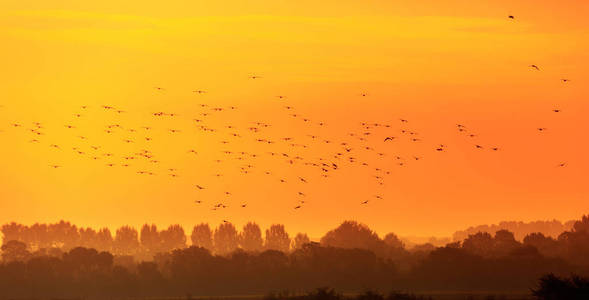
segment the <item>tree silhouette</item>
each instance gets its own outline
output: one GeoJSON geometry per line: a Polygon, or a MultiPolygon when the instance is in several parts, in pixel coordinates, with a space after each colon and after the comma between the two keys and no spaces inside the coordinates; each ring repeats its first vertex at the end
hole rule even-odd
{"type": "Polygon", "coordinates": [[[205,248],[211,251],[213,250],[213,244],[212,233],[209,225],[205,223],[201,223],[201,224],[194,226],[191,236],[191,241],[193,246],[205,248]]]}
{"type": "Polygon", "coordinates": [[[586,231],[584,232],[589,232],[589,215],[583,215],[581,219],[581,220],[575,222],[573,226],[573,231],[577,232],[586,231]]]}
{"type": "Polygon", "coordinates": [[[98,245],[97,250],[106,251],[111,251],[113,246],[113,238],[109,228],[103,228],[98,231],[96,238],[97,240],[96,244],[98,245]]]}
{"type": "Polygon", "coordinates": [[[564,232],[558,237],[558,241],[560,245],[563,249],[564,255],[568,260],[577,264],[588,266],[589,264],[589,256],[586,254],[589,253],[589,232],[582,229],[578,231],[574,230],[569,232],[564,232]]]}
{"type": "Polygon", "coordinates": [[[131,255],[135,254],[139,246],[138,235],[137,230],[129,226],[121,226],[116,232],[115,238],[113,242],[113,251],[118,255],[131,255]]]}
{"type": "Polygon", "coordinates": [[[80,228],[79,231],[80,238],[78,247],[79,246],[88,248],[99,249],[100,245],[99,246],[98,234],[94,229],[90,228],[80,228]]]}
{"type": "Polygon", "coordinates": [[[4,224],[1,229],[1,231],[3,235],[3,243],[6,243],[10,241],[19,241],[23,242],[24,241],[23,237],[24,233],[27,229],[26,226],[12,222],[8,224],[4,224]]]}
{"type": "Polygon", "coordinates": [[[214,231],[214,245],[215,253],[222,255],[228,254],[238,248],[238,235],[234,225],[228,222],[220,224],[218,228],[214,231]]]}
{"type": "Polygon", "coordinates": [[[393,233],[388,233],[383,239],[384,243],[390,247],[396,249],[404,249],[405,246],[403,242],[399,239],[397,235],[393,233]]]}
{"type": "Polygon", "coordinates": [[[263,246],[263,242],[261,230],[257,224],[253,222],[248,222],[243,228],[240,234],[240,244],[241,248],[247,251],[261,251],[263,246]]]}
{"type": "Polygon", "coordinates": [[[511,232],[503,229],[496,232],[494,239],[494,255],[503,256],[507,255],[513,251],[517,248],[521,246],[521,244],[515,240],[514,234],[511,232]]]}
{"type": "Polygon", "coordinates": [[[461,241],[465,239],[470,235],[480,232],[485,232],[492,234],[502,229],[504,229],[514,233],[516,240],[521,240],[528,234],[536,232],[540,232],[547,236],[551,236],[555,238],[561,233],[565,231],[571,230],[575,221],[571,220],[564,223],[557,220],[553,220],[551,221],[535,221],[531,222],[511,221],[505,221],[498,224],[473,226],[465,230],[455,232],[453,236],[453,241],[461,241]]]}
{"type": "Polygon", "coordinates": [[[266,230],[265,239],[265,248],[271,250],[275,250],[280,251],[286,253],[289,251],[291,242],[290,238],[283,225],[279,224],[273,224],[270,228],[266,230]]]}
{"type": "Polygon", "coordinates": [[[366,225],[353,221],[345,221],[335,229],[328,232],[321,238],[320,243],[323,245],[327,246],[352,249],[354,248],[370,250],[380,256],[384,256],[386,251],[386,244],[380,239],[376,233],[369,229],[366,225]]]}
{"type": "Polygon", "coordinates": [[[493,253],[494,243],[494,239],[489,233],[485,232],[480,232],[471,235],[463,241],[462,245],[463,249],[467,250],[468,252],[482,256],[487,257],[491,256],[493,253]]]}
{"type": "Polygon", "coordinates": [[[76,270],[76,272],[95,272],[99,271],[104,272],[108,270],[112,267],[114,258],[111,253],[105,252],[99,252],[94,249],[81,247],[77,247],[72,249],[68,252],[63,254],[63,262],[71,268],[76,270]]]}
{"type": "Polygon", "coordinates": [[[80,237],[77,227],[69,222],[68,222],[62,220],[58,223],[52,224],[49,225],[48,230],[55,244],[59,247],[67,251],[68,250],[79,245],[79,241],[80,237]]]}
{"type": "Polygon", "coordinates": [[[589,279],[580,277],[575,275],[571,276],[571,278],[563,278],[556,276],[553,274],[549,274],[540,278],[538,286],[534,289],[532,291],[533,296],[540,300],[574,300],[589,299],[589,279]]]}
{"type": "Polygon", "coordinates": [[[141,245],[146,252],[148,256],[152,256],[161,251],[161,242],[160,235],[157,228],[155,224],[150,225],[144,224],[141,229],[140,234],[140,241],[141,245]]]}
{"type": "Polygon", "coordinates": [[[300,249],[306,244],[310,243],[310,240],[306,233],[298,233],[295,237],[292,242],[292,249],[295,250],[300,249]]]}
{"type": "Polygon", "coordinates": [[[161,240],[162,246],[162,251],[168,252],[175,249],[186,248],[186,236],[183,228],[180,225],[176,224],[175,225],[171,225],[165,230],[161,231],[159,235],[161,240]]]}
{"type": "Polygon", "coordinates": [[[5,262],[26,261],[31,257],[31,253],[27,249],[27,245],[21,241],[13,240],[7,242],[3,244],[1,248],[2,252],[2,257],[5,262]]]}
{"type": "Polygon", "coordinates": [[[539,233],[532,233],[528,235],[524,238],[523,243],[526,246],[531,246],[537,248],[542,255],[550,257],[556,257],[561,255],[561,248],[557,240],[549,236],[548,237],[543,234],[538,232],[539,233]]]}
{"type": "Polygon", "coordinates": [[[48,228],[47,224],[43,224],[35,223],[29,229],[31,237],[32,235],[32,240],[34,244],[37,249],[52,247],[52,241],[48,233],[48,228]]]}

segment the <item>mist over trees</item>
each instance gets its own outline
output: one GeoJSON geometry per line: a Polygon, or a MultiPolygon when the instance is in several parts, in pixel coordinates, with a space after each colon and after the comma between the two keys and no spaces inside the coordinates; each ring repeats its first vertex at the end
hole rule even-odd
{"type": "Polygon", "coordinates": [[[262,250],[264,241],[263,241],[261,229],[257,224],[253,222],[249,222],[244,226],[240,235],[240,240],[241,248],[247,251],[253,252],[257,252],[262,250]]]}
{"type": "Polygon", "coordinates": [[[294,250],[301,249],[304,245],[309,243],[311,242],[309,237],[304,233],[298,233],[294,238],[292,242],[292,249],[294,250]]]}
{"type": "Polygon", "coordinates": [[[211,250],[213,249],[213,241],[212,232],[208,224],[202,223],[193,228],[191,236],[191,241],[193,246],[200,247],[211,250]]]}
{"type": "Polygon", "coordinates": [[[112,236],[109,229],[79,228],[65,220],[54,224],[36,224],[28,226],[11,222],[2,226],[3,240],[0,270],[0,295],[7,297],[33,297],[31,287],[40,295],[56,297],[71,297],[83,295],[112,296],[183,296],[188,293],[197,295],[258,294],[274,290],[307,290],[322,286],[330,286],[342,291],[356,292],[368,288],[384,291],[393,289],[435,290],[528,291],[545,273],[563,277],[572,273],[585,276],[589,273],[589,217],[585,216],[571,225],[571,229],[554,237],[540,233],[530,233],[520,240],[509,230],[499,230],[493,233],[479,232],[468,235],[465,239],[439,247],[426,243],[407,249],[403,241],[393,232],[381,237],[365,225],[354,221],[346,221],[323,236],[318,243],[311,241],[305,233],[299,233],[291,238],[283,225],[275,224],[264,230],[254,222],[247,223],[240,231],[228,221],[213,228],[204,223],[194,226],[190,234],[190,247],[184,229],[177,224],[161,230],[152,224],[145,224],[138,230],[129,226],[121,226],[112,236]]]}
{"type": "Polygon", "coordinates": [[[531,222],[511,221],[503,221],[498,224],[486,225],[481,225],[470,227],[465,230],[457,231],[453,234],[453,241],[461,241],[465,239],[470,235],[480,232],[486,232],[492,234],[500,230],[507,230],[513,233],[517,240],[521,240],[526,236],[532,233],[540,232],[546,236],[550,236],[555,238],[559,236],[562,232],[571,230],[576,221],[577,220],[570,220],[563,223],[563,222],[556,220],[550,221],[535,221],[531,222]]]}

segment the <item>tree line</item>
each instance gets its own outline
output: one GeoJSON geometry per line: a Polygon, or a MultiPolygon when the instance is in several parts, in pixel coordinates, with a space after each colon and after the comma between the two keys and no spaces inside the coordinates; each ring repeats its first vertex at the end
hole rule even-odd
{"type": "MultiPolygon", "coordinates": [[[[3,225],[0,230],[3,235],[3,243],[5,244],[10,241],[18,241],[24,243],[29,250],[50,249],[58,249],[66,251],[76,247],[92,248],[101,251],[107,251],[117,255],[130,255],[142,260],[152,259],[155,254],[170,251],[187,247],[187,236],[183,228],[176,224],[162,230],[158,230],[157,225],[144,224],[139,232],[134,228],[129,226],[123,226],[117,229],[113,236],[109,228],[102,228],[98,230],[91,228],[80,228],[69,222],[61,221],[53,224],[35,224],[28,226],[14,222],[3,225]]],[[[286,252],[297,248],[310,241],[306,234],[300,232],[293,239],[289,235],[282,224],[275,224],[266,230],[264,237],[260,226],[253,222],[248,222],[242,229],[240,233],[231,222],[224,222],[213,230],[205,223],[194,226],[190,236],[191,245],[205,248],[216,254],[227,254],[239,248],[248,251],[276,250],[286,252]]]]}
{"type": "Polygon", "coordinates": [[[553,220],[549,221],[534,221],[530,222],[514,221],[504,221],[497,224],[472,226],[464,230],[456,231],[453,235],[453,241],[462,241],[470,235],[480,232],[487,232],[492,234],[503,229],[507,230],[513,233],[517,240],[522,240],[527,235],[533,233],[537,233],[539,232],[547,236],[558,237],[562,232],[571,230],[576,220],[571,220],[564,222],[564,223],[558,220],[553,220]]]}
{"type": "MultiPolygon", "coordinates": [[[[464,241],[451,243],[441,247],[426,244],[407,250],[395,234],[388,234],[382,238],[365,225],[349,220],[324,235],[318,243],[311,242],[302,234],[292,240],[281,225],[275,225],[267,229],[262,239],[260,227],[253,223],[247,224],[239,233],[231,223],[223,223],[213,231],[205,224],[196,225],[191,236],[192,246],[187,246],[179,225],[160,231],[153,225],[142,226],[141,234],[129,227],[119,229],[106,247],[98,249],[73,243],[52,232],[54,240],[46,239],[44,245],[29,232],[11,240],[5,240],[2,246],[2,262],[0,266],[0,295],[7,297],[74,297],[105,296],[118,297],[254,294],[286,290],[297,292],[324,286],[329,286],[345,292],[356,292],[368,289],[384,291],[395,289],[422,291],[429,290],[476,291],[528,291],[542,275],[551,273],[562,277],[572,273],[587,276],[589,272],[589,217],[583,216],[571,229],[554,238],[538,233],[527,235],[521,242],[514,238],[514,234],[506,230],[497,231],[494,235],[481,232],[468,236],[464,241]],[[146,259],[136,255],[136,251],[150,253],[146,259]],[[65,245],[76,245],[68,249],[65,245]]],[[[73,225],[60,221],[61,232],[73,237],[73,225]]],[[[7,224],[6,229],[18,227],[13,224],[7,224]]],[[[79,229],[78,244],[82,240],[79,229]]]]}

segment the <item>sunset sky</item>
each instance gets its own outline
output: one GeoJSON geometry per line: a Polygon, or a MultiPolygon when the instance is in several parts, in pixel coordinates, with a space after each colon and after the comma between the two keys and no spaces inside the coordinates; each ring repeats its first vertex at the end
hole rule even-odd
{"type": "Polygon", "coordinates": [[[248,221],[255,221],[263,227],[282,222],[290,233],[305,232],[316,238],[348,218],[363,222],[380,234],[448,236],[460,228],[505,220],[574,219],[589,211],[589,139],[589,76],[589,1],[552,1],[334,1],[262,1],[75,1],[7,0],[0,6],[0,223],[15,221],[27,224],[68,220],[78,225],[115,228],[125,224],[181,224],[189,234],[193,225],[206,221],[215,226],[226,219],[241,228],[248,221]],[[321,169],[303,164],[320,161],[339,164],[325,179],[321,169]],[[271,156],[270,151],[304,158],[290,165],[285,157],[271,156]],[[146,148],[158,163],[135,156],[146,148]],[[363,129],[361,122],[391,125],[363,129]],[[271,125],[254,133],[255,121],[271,125]],[[176,113],[175,117],[155,117],[154,112],[176,113]],[[222,151],[247,152],[245,159],[222,151]],[[221,202],[229,207],[212,211],[211,207],[221,202]],[[40,122],[42,136],[30,131],[40,122]],[[203,132],[198,125],[214,128],[216,132],[203,132]],[[467,133],[459,132],[456,124],[466,125],[467,133]],[[271,139],[275,144],[259,143],[256,139],[271,139]],[[345,141],[353,151],[348,153],[340,143],[345,141]],[[153,172],[153,176],[138,174],[141,169],[153,172]],[[103,104],[125,112],[102,109],[103,104]],[[386,136],[396,136],[394,141],[382,142],[386,136]],[[120,124],[107,134],[107,125],[120,124]],[[366,143],[357,139],[368,131],[366,143]],[[400,130],[416,132],[415,137],[404,134],[400,130]],[[333,158],[336,152],[345,152],[340,159],[333,158]],[[239,169],[250,164],[247,175],[239,169]],[[374,176],[383,175],[382,186],[374,176]],[[444,143],[445,151],[435,150],[444,143]]]}

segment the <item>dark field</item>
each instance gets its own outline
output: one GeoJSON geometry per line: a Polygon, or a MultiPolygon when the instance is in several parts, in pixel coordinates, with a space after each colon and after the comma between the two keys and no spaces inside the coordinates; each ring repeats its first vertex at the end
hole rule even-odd
{"type": "MultiPolygon", "coordinates": [[[[315,295],[315,292],[295,294],[289,292],[286,296],[284,292],[265,295],[243,295],[221,296],[212,297],[208,296],[165,297],[127,298],[113,298],[112,300],[183,300],[304,300],[374,300],[378,300],[378,297],[374,297],[365,293],[346,293],[337,295],[335,299],[330,296],[321,296],[315,295]]],[[[529,300],[536,299],[528,293],[514,292],[515,293],[471,292],[434,292],[406,293],[400,292],[396,295],[391,295],[385,294],[383,300],[428,300],[430,299],[435,300],[529,300]]]]}

